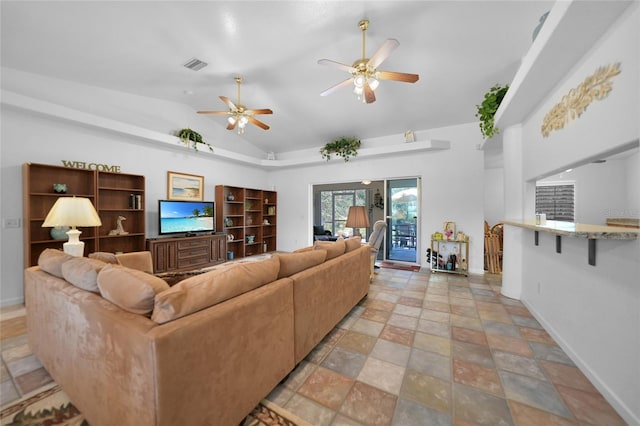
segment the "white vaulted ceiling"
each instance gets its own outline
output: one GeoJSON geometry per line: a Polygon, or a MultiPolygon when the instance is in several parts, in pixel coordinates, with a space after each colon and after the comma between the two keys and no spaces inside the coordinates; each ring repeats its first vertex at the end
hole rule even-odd
{"type": "MultiPolygon", "coordinates": [[[[474,108],[494,83],[510,83],[532,41],[532,33],[541,15],[552,7],[552,1],[294,1],[199,1],[82,2],[76,1],[2,1],[2,67],[184,104],[195,110],[225,110],[219,94],[236,99],[235,75],[243,76],[242,103],[249,108],[271,108],[275,114],[258,117],[272,128],[268,132],[250,125],[243,137],[229,131],[229,138],[241,138],[264,151],[285,152],[319,146],[341,135],[364,139],[477,121],[474,108]],[[361,33],[357,22],[368,18],[367,51],[369,58],[387,38],[396,38],[401,44],[378,69],[420,74],[420,80],[414,84],[383,80],[376,92],[377,102],[369,105],[358,102],[349,87],[324,98],[318,94],[349,76],[346,72],[316,64],[322,57],[349,64],[361,57],[361,33]],[[210,64],[198,72],[185,69],[182,64],[195,57],[210,64]]],[[[209,116],[214,125],[227,126],[223,116],[209,116]]]]}

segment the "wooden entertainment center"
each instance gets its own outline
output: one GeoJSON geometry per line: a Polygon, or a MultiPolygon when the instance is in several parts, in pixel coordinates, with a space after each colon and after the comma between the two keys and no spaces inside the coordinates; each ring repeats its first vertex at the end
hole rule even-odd
{"type": "Polygon", "coordinates": [[[225,262],[227,249],[226,247],[227,238],[225,234],[213,234],[211,235],[200,235],[188,237],[163,238],[147,239],[147,249],[151,252],[153,260],[154,273],[158,273],[191,270],[198,269],[219,264],[225,262]]]}

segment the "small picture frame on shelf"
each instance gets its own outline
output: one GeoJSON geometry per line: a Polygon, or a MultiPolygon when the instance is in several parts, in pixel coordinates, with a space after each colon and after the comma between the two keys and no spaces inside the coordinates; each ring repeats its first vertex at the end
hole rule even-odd
{"type": "Polygon", "coordinates": [[[450,221],[446,221],[443,225],[443,229],[444,239],[447,240],[451,240],[454,238],[456,227],[455,222],[450,221]]]}
{"type": "Polygon", "coordinates": [[[168,171],[167,186],[167,199],[172,200],[204,201],[204,177],[202,176],[168,171]]]}

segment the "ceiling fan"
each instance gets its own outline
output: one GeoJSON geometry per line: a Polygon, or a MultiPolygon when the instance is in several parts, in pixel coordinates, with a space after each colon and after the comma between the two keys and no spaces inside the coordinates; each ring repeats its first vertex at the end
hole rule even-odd
{"type": "Polygon", "coordinates": [[[419,75],[405,73],[386,71],[378,71],[377,67],[399,46],[399,42],[395,39],[387,39],[379,49],[375,52],[371,58],[366,58],[365,43],[365,35],[369,25],[369,20],[361,20],[358,25],[362,32],[362,58],[355,61],[351,66],[327,59],[320,59],[317,64],[333,66],[351,73],[352,77],[322,92],[320,96],[326,96],[332,93],[339,88],[345,87],[352,83],[354,84],[354,94],[365,103],[369,104],[375,102],[376,98],[374,92],[379,84],[379,80],[393,80],[403,82],[414,83],[419,79],[419,75]]]}
{"type": "Polygon", "coordinates": [[[228,115],[227,119],[228,123],[227,130],[232,130],[238,126],[237,134],[243,134],[247,123],[251,123],[267,131],[270,127],[266,124],[253,117],[253,115],[260,114],[273,114],[272,109],[246,109],[246,107],[240,103],[240,89],[242,82],[242,77],[234,77],[238,87],[237,103],[235,104],[228,98],[224,96],[220,96],[220,99],[229,107],[229,111],[198,111],[199,114],[228,115]]]}

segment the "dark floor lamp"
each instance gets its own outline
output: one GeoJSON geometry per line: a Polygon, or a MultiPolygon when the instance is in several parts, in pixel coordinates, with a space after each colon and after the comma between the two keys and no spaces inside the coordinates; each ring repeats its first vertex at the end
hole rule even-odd
{"type": "Polygon", "coordinates": [[[367,228],[370,226],[369,221],[367,210],[364,206],[350,206],[346,223],[346,227],[354,228],[354,236],[361,236],[360,232],[360,228],[367,228]]]}

